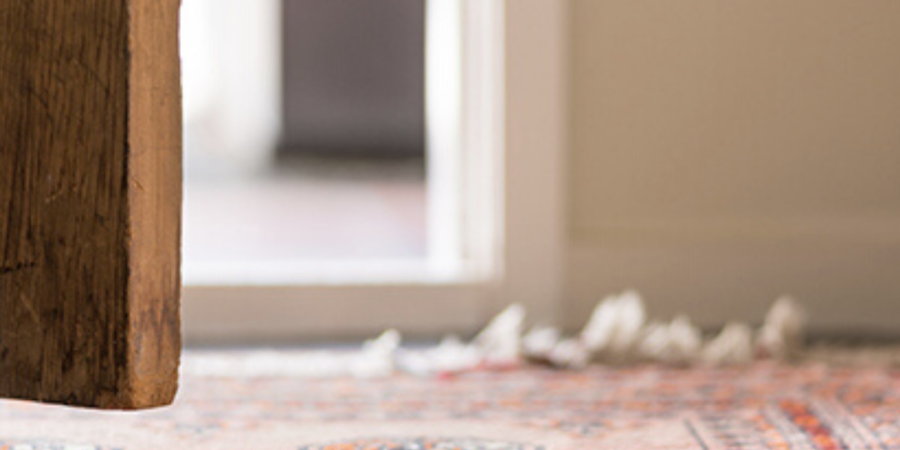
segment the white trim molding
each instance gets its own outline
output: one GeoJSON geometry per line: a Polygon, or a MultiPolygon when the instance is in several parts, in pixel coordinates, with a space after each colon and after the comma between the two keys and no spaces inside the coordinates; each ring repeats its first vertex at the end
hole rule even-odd
{"type": "Polygon", "coordinates": [[[654,318],[668,318],[684,314],[702,328],[715,329],[736,320],[754,324],[760,324],[775,299],[788,294],[808,310],[812,336],[897,336],[900,282],[895,269],[900,266],[900,217],[850,217],[824,216],[816,218],[783,218],[707,219],[606,221],[589,229],[576,230],[568,255],[567,288],[567,329],[576,330],[584,326],[586,316],[605,294],[638,287],[643,295],[654,318]]]}
{"type": "Polygon", "coordinates": [[[471,334],[481,325],[485,291],[478,286],[455,283],[442,284],[425,283],[421,284],[397,284],[254,286],[191,287],[186,290],[183,308],[186,342],[190,344],[277,344],[311,340],[326,341],[357,340],[374,336],[390,328],[398,329],[407,337],[432,338],[445,334],[471,334]]]}
{"type": "Polygon", "coordinates": [[[566,240],[566,194],[568,83],[568,2],[563,0],[508,0],[505,5],[505,74],[504,217],[504,290],[499,298],[502,303],[516,302],[525,305],[538,322],[557,325],[561,319],[564,292],[563,283],[566,240]]]}

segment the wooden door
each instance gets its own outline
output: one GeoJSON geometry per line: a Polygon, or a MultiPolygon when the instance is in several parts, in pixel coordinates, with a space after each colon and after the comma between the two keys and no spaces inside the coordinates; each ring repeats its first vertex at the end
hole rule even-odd
{"type": "Polygon", "coordinates": [[[0,397],[100,408],[131,409],[168,405],[175,395],[180,347],[179,292],[181,180],[181,107],[177,28],[179,0],[0,0],[0,397]]]}

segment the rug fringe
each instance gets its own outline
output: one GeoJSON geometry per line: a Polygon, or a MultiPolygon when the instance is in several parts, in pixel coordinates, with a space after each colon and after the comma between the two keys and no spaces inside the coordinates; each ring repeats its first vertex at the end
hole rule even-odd
{"type": "MultiPolygon", "coordinates": [[[[606,298],[598,304],[582,331],[574,336],[566,336],[559,328],[538,326],[525,333],[526,309],[520,305],[512,305],[496,317],[470,343],[451,335],[436,346],[428,348],[405,348],[399,331],[389,330],[377,338],[364,343],[361,349],[353,351],[296,351],[287,356],[282,352],[254,351],[240,357],[229,357],[214,353],[192,355],[186,362],[184,372],[192,375],[256,377],[269,376],[290,376],[302,378],[344,377],[377,378],[403,373],[427,377],[451,375],[469,371],[510,369],[529,364],[543,364],[562,369],[580,369],[592,364],[619,365],[652,363],[679,366],[727,366],[747,364],[763,359],[798,361],[814,355],[823,361],[829,353],[818,348],[811,352],[804,349],[808,314],[797,302],[787,296],[778,299],[768,313],[762,326],[757,331],[747,324],[738,322],[729,323],[715,336],[706,336],[687,316],[679,316],[668,322],[650,321],[642,297],[634,290],[606,298]]],[[[866,356],[830,355],[833,363],[865,360],[866,356]]],[[[900,351],[895,359],[900,364],[900,351]]]]}

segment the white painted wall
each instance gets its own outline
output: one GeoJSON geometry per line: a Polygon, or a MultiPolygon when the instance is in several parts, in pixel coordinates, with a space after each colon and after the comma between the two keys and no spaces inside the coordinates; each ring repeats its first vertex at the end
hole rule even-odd
{"type": "Polygon", "coordinates": [[[220,162],[225,161],[246,169],[263,166],[273,157],[275,145],[281,130],[281,2],[277,0],[184,0],[182,5],[181,26],[181,50],[184,91],[185,129],[189,172],[195,153],[208,153],[220,162]]]}

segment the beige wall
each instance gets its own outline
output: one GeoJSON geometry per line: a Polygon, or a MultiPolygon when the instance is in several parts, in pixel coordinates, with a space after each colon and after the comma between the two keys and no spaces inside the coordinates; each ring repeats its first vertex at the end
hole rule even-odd
{"type": "Polygon", "coordinates": [[[574,325],[600,295],[631,286],[645,291],[654,310],[664,315],[686,310],[705,324],[716,324],[728,317],[758,319],[774,296],[790,292],[807,303],[819,329],[875,327],[900,331],[900,0],[796,0],[571,0],[571,148],[569,219],[572,243],[569,273],[570,323],[574,325]]]}

